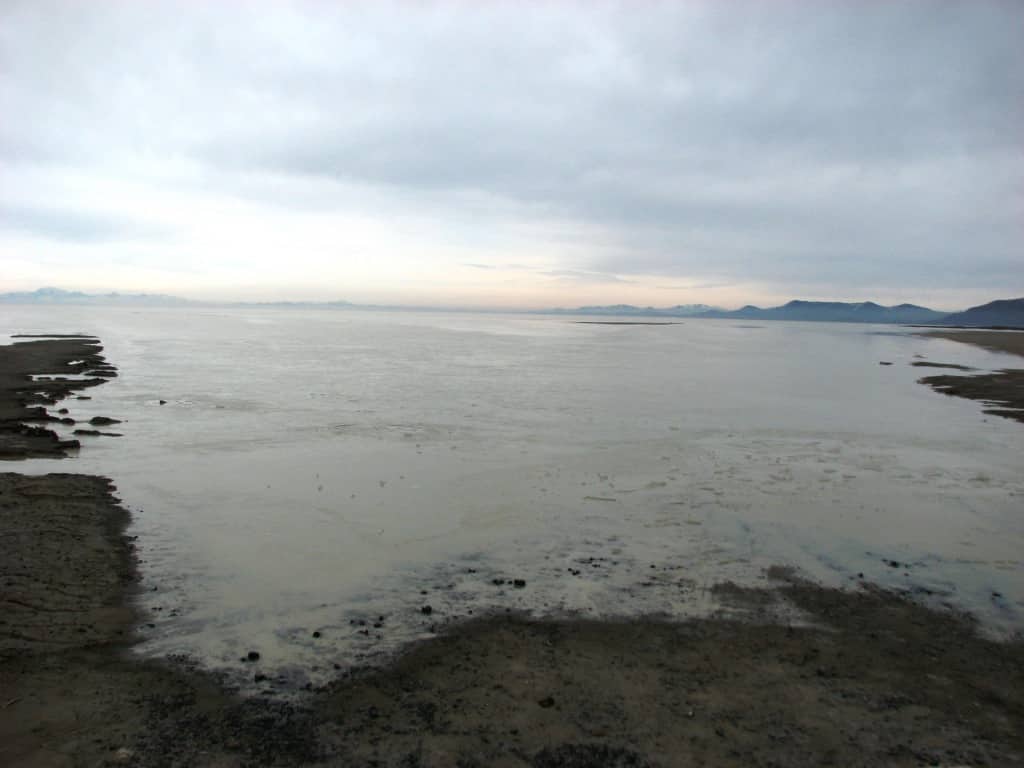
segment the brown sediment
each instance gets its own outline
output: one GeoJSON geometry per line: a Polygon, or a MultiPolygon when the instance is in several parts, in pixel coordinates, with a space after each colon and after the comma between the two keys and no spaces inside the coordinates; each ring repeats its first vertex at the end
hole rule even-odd
{"type": "Polygon", "coordinates": [[[949,610],[930,610],[903,596],[864,585],[852,591],[824,589],[777,569],[760,590],[720,584],[713,592],[732,609],[718,618],[675,623],[647,617],[627,621],[537,620],[503,614],[452,626],[445,634],[412,647],[385,668],[339,671],[339,681],[291,700],[238,697],[213,676],[181,663],[135,660],[124,652],[138,615],[131,608],[136,576],[125,512],[107,479],[63,474],[28,477],[5,472],[0,483],[0,765],[240,766],[245,765],[429,766],[862,765],[1020,765],[1024,756],[1024,643],[985,640],[968,618],[949,610]],[[800,615],[797,627],[780,617],[800,615]]]}
{"type": "MultiPolygon", "coordinates": [[[[929,386],[941,393],[980,401],[989,406],[984,413],[1024,422],[1024,369],[1004,369],[990,373],[966,376],[948,375],[938,375],[921,378],[918,382],[929,386]]],[[[931,331],[920,335],[926,337],[946,339],[981,347],[993,351],[1005,352],[1024,356],[1024,332],[1016,331],[931,331]]],[[[913,362],[913,366],[924,367],[951,368],[959,370],[974,370],[965,366],[919,362],[913,362]]]]}
{"type": "Polygon", "coordinates": [[[962,330],[950,330],[946,331],[931,331],[917,334],[929,338],[940,338],[978,346],[994,351],[1004,352],[1024,356],[1024,331],[962,330]]]}

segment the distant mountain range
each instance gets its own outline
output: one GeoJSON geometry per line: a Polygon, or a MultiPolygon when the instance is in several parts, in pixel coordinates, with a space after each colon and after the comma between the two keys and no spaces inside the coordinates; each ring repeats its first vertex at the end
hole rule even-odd
{"type": "MultiPolygon", "coordinates": [[[[1024,298],[995,301],[952,314],[910,304],[886,307],[873,302],[823,302],[795,300],[778,307],[764,308],[748,305],[736,310],[727,310],[702,304],[680,305],[665,308],[639,307],[625,304],[534,310],[530,314],[545,314],[599,316],[645,316],[734,319],[765,321],[778,320],[828,322],[960,326],[991,326],[1024,328],[1024,298]]],[[[199,306],[199,302],[162,294],[91,294],[48,287],[29,292],[0,293],[0,304],[83,304],[96,305],[199,306]]],[[[220,306],[377,309],[383,310],[438,309],[455,311],[459,308],[399,307],[353,304],[344,301],[318,302],[219,303],[220,306]]]]}
{"type": "Polygon", "coordinates": [[[729,310],[693,305],[661,309],[619,305],[552,310],[553,313],[619,316],[644,315],[770,321],[776,320],[830,322],[957,326],[991,326],[1024,328],[1024,298],[996,301],[953,314],[911,304],[902,304],[888,307],[872,302],[821,302],[794,300],[778,307],[764,308],[748,305],[736,310],[729,310]]]}
{"type": "Polygon", "coordinates": [[[0,303],[13,304],[92,304],[101,305],[120,304],[162,306],[179,306],[193,303],[188,300],[178,297],[161,294],[123,294],[115,292],[103,294],[91,294],[75,291],[68,291],[51,287],[46,287],[29,292],[15,292],[0,294],[0,303]]]}
{"type": "Polygon", "coordinates": [[[848,303],[838,302],[816,302],[795,300],[781,306],[764,309],[749,305],[734,311],[713,310],[702,313],[700,317],[745,319],[754,320],[788,320],[830,322],[878,323],[909,324],[934,323],[945,317],[946,313],[911,304],[904,304],[888,307],[871,302],[848,303]]]}

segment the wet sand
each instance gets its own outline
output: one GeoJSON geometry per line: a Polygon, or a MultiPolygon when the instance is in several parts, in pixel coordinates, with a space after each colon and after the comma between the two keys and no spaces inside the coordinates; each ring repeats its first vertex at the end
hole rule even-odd
{"type": "MultiPolygon", "coordinates": [[[[981,636],[971,619],[950,610],[929,610],[902,596],[858,582],[848,590],[825,589],[801,580],[783,568],[770,569],[763,588],[716,587],[724,611],[714,618],[673,623],[654,616],[617,623],[564,618],[539,622],[505,613],[451,626],[442,636],[411,647],[384,668],[338,670],[337,682],[287,698],[242,697],[184,660],[142,661],[127,654],[133,627],[147,618],[132,606],[137,577],[125,511],[105,478],[58,474],[35,477],[0,473],[0,529],[5,555],[0,564],[0,764],[36,766],[83,765],[424,765],[505,766],[780,765],[1014,765],[1024,761],[1024,642],[997,643],[981,636]]],[[[43,347],[32,348],[41,373],[54,366],[43,347]]],[[[251,661],[253,677],[261,675],[259,659],[251,661]]]]}
{"type": "Polygon", "coordinates": [[[970,344],[994,351],[1003,352],[1024,356],[1024,331],[994,331],[988,330],[972,331],[949,330],[951,331],[931,331],[919,334],[924,337],[939,338],[970,344]]]}
{"type": "MultiPolygon", "coordinates": [[[[939,375],[921,378],[919,381],[944,394],[977,400],[993,407],[985,408],[985,413],[1024,422],[1024,369],[1002,369],[992,373],[967,376],[949,375],[939,375]]],[[[989,350],[1024,356],[1024,332],[1014,331],[933,331],[919,335],[940,338],[981,347],[989,350]]],[[[970,370],[960,366],[945,364],[932,366],[970,370]]],[[[918,366],[927,365],[922,363],[913,363],[918,366]]]]}

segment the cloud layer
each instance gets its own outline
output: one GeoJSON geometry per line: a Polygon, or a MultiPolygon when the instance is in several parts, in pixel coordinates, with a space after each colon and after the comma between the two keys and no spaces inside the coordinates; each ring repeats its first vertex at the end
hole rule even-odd
{"type": "Polygon", "coordinates": [[[1017,2],[780,2],[569,4],[289,4],[13,3],[0,8],[0,187],[0,251],[12,289],[51,283],[80,287],[160,290],[206,296],[339,298],[472,304],[573,304],[598,300],[735,302],[792,296],[926,300],[952,306],[1024,291],[1024,47],[1024,9],[1017,2]]]}

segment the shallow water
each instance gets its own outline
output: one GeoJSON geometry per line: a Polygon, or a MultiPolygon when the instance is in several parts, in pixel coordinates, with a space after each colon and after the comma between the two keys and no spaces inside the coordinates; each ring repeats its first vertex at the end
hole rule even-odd
{"type": "Polygon", "coordinates": [[[979,403],[947,397],[916,383],[915,355],[986,369],[1020,365],[1020,359],[951,342],[918,338],[891,326],[693,321],[667,326],[582,325],[563,317],[328,310],[2,307],[0,328],[10,333],[85,332],[99,336],[120,377],[64,404],[80,422],[98,414],[121,419],[120,438],[84,438],[80,456],[68,462],[34,460],[4,467],[20,471],[77,471],[109,475],[135,516],[147,607],[153,613],[141,654],[188,653],[217,668],[253,671],[238,658],[251,648],[261,653],[260,669],[299,682],[324,680],[338,666],[376,658],[454,618],[508,608],[544,613],[576,611],[589,616],[698,615],[717,609],[708,587],[724,579],[758,584],[767,565],[787,563],[828,584],[848,584],[858,575],[970,610],[995,634],[1021,630],[1024,605],[1024,426],[984,414],[979,403]],[[526,587],[492,583],[518,577],[526,587]]]}

